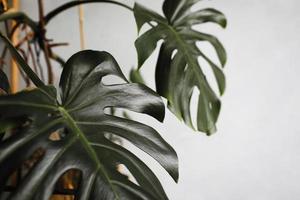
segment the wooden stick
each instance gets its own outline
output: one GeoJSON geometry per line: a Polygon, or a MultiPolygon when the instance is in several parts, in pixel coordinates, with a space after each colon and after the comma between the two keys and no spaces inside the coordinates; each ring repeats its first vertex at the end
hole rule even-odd
{"type": "MultiPolygon", "coordinates": [[[[17,64],[12,58],[11,63],[11,75],[10,73],[11,79],[11,91],[12,93],[16,93],[18,91],[19,85],[19,80],[20,72],[18,68],[17,64]]],[[[13,45],[16,45],[18,43],[18,39],[19,31],[17,30],[12,36],[11,40],[13,45]]],[[[15,10],[19,10],[19,0],[13,0],[12,5],[15,10]]],[[[12,28],[16,23],[14,20],[12,23],[12,28]]]]}
{"type": "Polygon", "coordinates": [[[83,25],[84,21],[84,11],[82,5],[79,5],[78,8],[79,19],[79,23],[80,39],[80,44],[81,50],[85,49],[85,42],[84,29],[83,25]]]}

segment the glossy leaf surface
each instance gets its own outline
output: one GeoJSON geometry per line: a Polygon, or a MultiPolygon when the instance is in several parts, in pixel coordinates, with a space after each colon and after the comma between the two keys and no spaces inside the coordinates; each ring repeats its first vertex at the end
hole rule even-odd
{"type": "Polygon", "coordinates": [[[168,105],[170,109],[178,118],[183,120],[188,125],[193,128],[194,126],[192,122],[190,111],[190,101],[195,87],[201,92],[198,98],[197,130],[211,134],[216,131],[216,122],[220,111],[221,103],[218,97],[207,80],[204,72],[197,59],[201,57],[210,65],[218,86],[221,96],[225,89],[225,77],[221,68],[203,53],[198,47],[196,43],[200,41],[205,41],[210,43],[216,51],[221,66],[224,66],[226,62],[226,53],[224,48],[217,38],[214,36],[194,30],[192,26],[208,22],[215,23],[225,28],[226,24],[226,20],[223,14],[216,10],[211,8],[193,11],[190,8],[200,0],[165,0],[163,6],[164,17],[136,3],[134,8],[134,12],[138,29],[139,31],[144,24],[148,24],[151,28],[139,36],[135,43],[138,55],[138,65],[140,68],[157,47],[157,42],[163,40],[159,53],[156,69],[156,90],[162,96],[168,99],[168,105]]]}
{"type": "Polygon", "coordinates": [[[11,194],[10,199],[35,200],[48,200],[54,189],[57,181],[67,170],[76,169],[82,173],[78,192],[77,199],[101,199],[105,200],[120,199],[168,199],[159,181],[150,168],[131,152],[107,139],[106,134],[113,134],[124,138],[151,156],[177,181],[178,177],[177,155],[173,149],[153,128],[138,122],[113,116],[105,113],[104,108],[122,108],[149,115],[161,121],[164,117],[164,106],[160,97],[150,89],[145,86],[134,83],[128,83],[115,60],[109,53],[86,50],[73,55],[67,62],[63,70],[60,82],[60,98],[58,98],[56,89],[52,86],[44,86],[28,91],[23,91],[13,95],[0,96],[0,111],[6,117],[1,120],[23,116],[27,117],[27,121],[17,133],[0,143],[0,190],[3,194],[3,189],[10,175],[27,159],[37,150],[41,148],[45,151],[34,167],[30,168],[28,174],[22,178],[15,191],[11,194]],[[118,164],[124,164],[135,178],[138,184],[131,182],[117,170],[118,164]],[[103,77],[113,75],[123,79],[125,83],[109,85],[103,84],[103,77]],[[59,134],[60,140],[50,140],[52,133],[59,134]]]}

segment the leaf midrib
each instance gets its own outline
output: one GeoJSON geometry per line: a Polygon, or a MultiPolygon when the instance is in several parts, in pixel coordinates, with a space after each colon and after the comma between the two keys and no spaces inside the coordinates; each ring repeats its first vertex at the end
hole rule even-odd
{"type": "Polygon", "coordinates": [[[194,62],[198,62],[190,55],[188,48],[185,46],[188,46],[184,41],[180,35],[174,28],[174,27],[170,25],[167,23],[161,23],[159,24],[170,30],[170,31],[174,36],[177,43],[180,48],[176,48],[182,52],[189,66],[191,66],[194,72],[198,83],[197,86],[199,89],[200,90],[205,90],[208,94],[206,95],[211,95],[214,97],[212,98],[217,98],[214,92],[210,87],[200,66],[199,66],[194,62]]]}
{"type": "Polygon", "coordinates": [[[109,184],[116,199],[119,200],[120,198],[117,193],[108,175],[104,169],[95,151],[91,146],[84,134],[77,125],[76,121],[70,116],[67,110],[64,110],[66,109],[62,107],[58,107],[58,109],[68,125],[69,125],[69,128],[72,129],[72,133],[76,134],[76,135],[80,140],[89,155],[96,164],[96,171],[100,170],[109,184]]]}
{"type": "MultiPolygon", "coordinates": [[[[150,17],[151,20],[155,20],[158,23],[164,26],[168,29],[169,29],[172,34],[174,35],[177,42],[181,48],[182,52],[185,56],[187,59],[187,63],[192,66],[193,70],[195,71],[196,77],[200,85],[202,84],[206,84],[204,79],[203,76],[203,72],[200,67],[197,66],[193,61],[193,59],[189,54],[184,41],[173,27],[166,21],[156,18],[155,19],[150,15],[146,13],[148,12],[144,12],[143,15],[150,17]],[[202,76],[198,75],[201,74],[202,76]]],[[[200,87],[199,85],[198,87],[200,87]]]]}
{"type": "MultiPolygon", "coordinates": [[[[178,44],[181,48],[180,48],[182,52],[187,59],[187,63],[191,66],[193,67],[191,68],[195,71],[196,77],[200,85],[205,84],[206,84],[204,79],[203,76],[203,72],[200,67],[197,66],[193,61],[193,59],[189,54],[184,41],[173,27],[165,21],[155,18],[155,21],[159,23],[161,25],[165,27],[170,30],[170,31],[174,36],[178,44]],[[201,74],[202,76],[198,75],[201,74]]],[[[153,17],[152,16],[147,14],[148,13],[143,13],[143,15],[147,15],[146,16],[151,18],[152,21],[153,19],[153,17]]],[[[200,86],[198,86],[199,88],[200,90],[200,86]]]]}
{"type": "Polygon", "coordinates": [[[164,26],[166,26],[174,36],[181,51],[186,59],[187,62],[189,66],[191,66],[195,73],[197,79],[200,85],[202,84],[206,84],[203,75],[204,77],[202,69],[196,64],[195,64],[194,60],[190,55],[189,50],[188,50],[184,41],[181,37],[173,27],[167,24],[164,24],[164,26]]]}
{"type": "MultiPolygon", "coordinates": [[[[167,28],[174,37],[178,47],[177,49],[183,54],[185,58],[188,65],[189,66],[193,68],[191,69],[195,72],[195,76],[197,80],[198,84],[196,84],[200,91],[204,91],[202,95],[206,96],[206,98],[211,98],[209,97],[217,98],[215,95],[214,91],[212,90],[207,82],[204,74],[200,66],[196,63],[194,62],[199,62],[192,57],[192,53],[189,53],[189,48],[188,50],[187,45],[184,40],[180,35],[175,29],[173,26],[167,23],[159,23],[159,25],[160,25],[167,28]]],[[[206,118],[208,114],[206,111],[206,118]]]]}

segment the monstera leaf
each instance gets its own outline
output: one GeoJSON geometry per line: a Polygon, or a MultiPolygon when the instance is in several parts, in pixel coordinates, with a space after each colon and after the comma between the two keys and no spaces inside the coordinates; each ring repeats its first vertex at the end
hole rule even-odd
{"type": "Polygon", "coordinates": [[[18,131],[0,143],[0,192],[4,194],[4,188],[11,174],[16,170],[32,155],[39,150],[43,152],[35,163],[21,179],[16,188],[10,195],[10,199],[35,200],[49,199],[59,178],[70,169],[81,171],[81,177],[77,192],[76,199],[101,199],[105,200],[116,199],[168,199],[159,181],[151,170],[138,158],[132,153],[123,147],[116,144],[107,139],[107,134],[114,134],[127,140],[151,156],[177,181],[178,175],[177,155],[173,149],[153,128],[138,122],[110,115],[105,113],[105,108],[122,108],[149,115],[161,121],[164,117],[164,106],[160,96],[147,87],[136,83],[128,83],[115,60],[109,53],[87,50],[73,55],[67,62],[64,67],[60,81],[60,96],[53,86],[46,86],[40,85],[38,88],[0,97],[0,109],[3,116],[2,120],[18,117],[26,117],[26,121],[18,131]],[[116,169],[120,164],[125,165],[135,178],[137,184],[130,181],[116,169]],[[125,83],[109,85],[103,83],[103,77],[113,75],[123,79],[125,83]],[[58,134],[59,138],[52,140],[52,134],[58,134]]]}
{"type": "Polygon", "coordinates": [[[137,25],[139,31],[144,24],[148,24],[152,27],[140,36],[135,43],[138,55],[138,67],[141,67],[145,61],[152,53],[155,49],[159,40],[163,40],[159,53],[158,60],[156,67],[156,89],[158,93],[168,99],[168,105],[171,111],[173,111],[179,119],[183,119],[186,124],[193,127],[190,111],[190,102],[193,91],[196,86],[200,92],[198,102],[197,129],[208,134],[216,132],[216,123],[219,113],[221,105],[220,100],[209,84],[197,58],[201,57],[210,65],[216,79],[220,94],[223,94],[225,87],[225,78],[221,69],[197,47],[196,43],[200,41],[207,41],[213,46],[217,53],[219,59],[222,66],[226,64],[226,53],[222,45],[217,38],[211,35],[194,30],[191,26],[207,22],[216,23],[225,28],[226,24],[226,19],[222,13],[214,9],[204,9],[191,12],[191,7],[200,0],[164,0],[163,9],[164,17],[136,3],[134,9],[134,13],[137,25]]]}

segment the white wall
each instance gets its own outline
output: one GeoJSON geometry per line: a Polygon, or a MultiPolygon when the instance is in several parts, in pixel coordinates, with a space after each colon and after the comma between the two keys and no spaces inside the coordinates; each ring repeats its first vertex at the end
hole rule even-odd
{"type": "MultiPolygon", "coordinates": [[[[201,2],[199,7],[206,6],[217,8],[224,12],[228,19],[228,28],[224,31],[217,27],[209,25],[203,27],[205,31],[216,34],[224,44],[228,52],[228,63],[225,70],[227,78],[227,89],[225,94],[222,98],[223,106],[218,126],[218,133],[210,137],[192,131],[181,123],[177,121],[173,115],[167,112],[165,123],[161,124],[147,117],[145,119],[159,131],[163,136],[178,152],[180,164],[180,176],[179,183],[175,184],[159,166],[147,156],[140,154],[145,157],[161,180],[171,200],[180,200],[184,199],[195,200],[280,200],[284,199],[295,200],[299,199],[300,193],[300,129],[298,125],[300,117],[299,109],[300,93],[298,88],[300,72],[300,58],[299,54],[300,46],[300,16],[299,12],[300,0],[247,0],[239,1],[235,0],[220,1],[214,0],[201,2]]],[[[135,22],[131,13],[126,10],[110,5],[94,5],[85,6],[85,29],[88,48],[110,51],[116,58],[126,73],[136,64],[136,55],[133,43],[136,36],[135,22]]],[[[72,44],[68,47],[60,48],[56,51],[66,58],[79,49],[78,22],[77,9],[73,9],[58,17],[50,24],[48,36],[59,42],[67,41],[72,44]]],[[[146,64],[143,69],[147,81],[153,85],[153,70],[156,54],[146,64]]],[[[36,1],[24,1],[23,7],[36,18],[36,1]]],[[[163,0],[143,1],[145,6],[158,10],[163,0]]],[[[46,0],[47,11],[67,0],[46,0]]]]}

